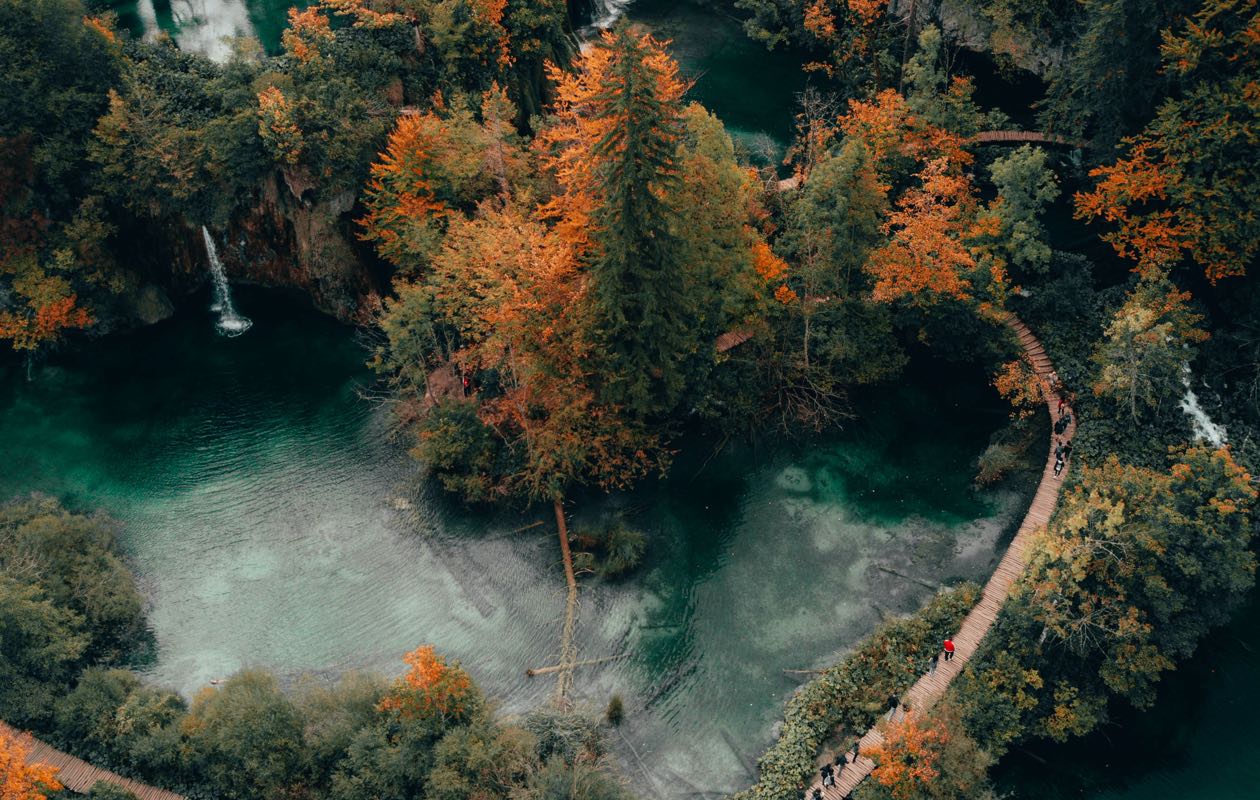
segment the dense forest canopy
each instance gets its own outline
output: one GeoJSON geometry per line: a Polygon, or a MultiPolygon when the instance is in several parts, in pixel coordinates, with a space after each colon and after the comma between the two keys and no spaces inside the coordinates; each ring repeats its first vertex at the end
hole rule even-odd
{"type": "MultiPolygon", "coordinates": [[[[895,379],[916,355],[981,365],[1012,404],[1012,419],[978,462],[978,484],[1036,465],[1043,387],[1002,324],[1013,311],[1040,333],[1080,425],[1063,499],[989,637],[940,708],[892,726],[861,798],[987,797],[986,768],[1022,740],[1079,736],[1102,725],[1117,702],[1149,707],[1165,674],[1236,608],[1254,583],[1255,469],[1260,458],[1260,195],[1260,13],[1254,0],[964,1],[947,14],[943,4],[768,0],[716,3],[765,46],[806,52],[811,78],[783,164],[757,167],[715,114],[695,102],[666,41],[625,22],[580,43],[573,28],[582,11],[557,0],[323,0],[292,11],[277,56],[243,38],[224,64],[119,32],[104,1],[0,0],[0,337],[27,367],[61,347],[146,320],[160,303],[199,284],[200,237],[249,232],[301,266],[278,279],[248,256],[232,264],[234,278],[298,286],[365,330],[394,417],[429,476],[466,503],[553,505],[573,588],[563,501],[583,493],[619,491],[667,471],[686,430],[775,441],[833,430],[853,415],[852,390],[895,379]],[[1037,70],[1045,96],[1015,98],[1015,108],[984,108],[957,41],[986,52],[1001,71],[1037,70]],[[982,134],[1015,129],[1014,112],[1029,112],[1045,137],[1016,147],[988,144],[982,134]],[[1193,379],[1224,432],[1198,429],[1182,409],[1193,379]]],[[[273,675],[249,669],[190,700],[144,683],[129,670],[151,655],[141,596],[113,546],[111,522],[35,496],[0,507],[0,716],[112,768],[199,796],[350,798],[628,797],[608,763],[602,727],[584,717],[546,710],[505,722],[459,666],[420,646],[397,681],[358,675],[284,692],[273,675]]],[[[747,797],[794,799],[832,735],[871,724],[883,691],[901,691],[940,632],[951,630],[975,595],[967,588],[941,597],[916,618],[890,625],[798,693],[747,797]]],[[[17,767],[19,745],[0,739],[0,768],[24,798],[55,790],[49,774],[17,767]]],[[[640,533],[614,530],[604,541],[607,573],[627,570],[644,550],[640,533]]]]}

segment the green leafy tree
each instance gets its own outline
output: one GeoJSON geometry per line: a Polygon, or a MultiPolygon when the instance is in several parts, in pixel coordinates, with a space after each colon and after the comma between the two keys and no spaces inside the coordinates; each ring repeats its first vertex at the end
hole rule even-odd
{"type": "Polygon", "coordinates": [[[1024,145],[1007,156],[995,160],[990,167],[990,176],[999,196],[988,206],[987,215],[997,220],[999,249],[1007,263],[1022,270],[1024,275],[1046,273],[1051,262],[1052,252],[1046,240],[1046,232],[1040,220],[1046,206],[1058,197],[1059,190],[1054,174],[1046,165],[1045,150],[1024,145]]]}
{"type": "Polygon", "coordinates": [[[99,781],[91,787],[87,795],[89,800],[137,800],[136,795],[128,790],[116,784],[102,781],[99,781]]]}
{"type": "Polygon", "coordinates": [[[73,611],[80,616],[91,639],[85,657],[92,660],[117,663],[145,641],[146,631],[141,599],[130,572],[114,551],[114,530],[109,520],[101,515],[91,517],[69,512],[52,499],[35,496],[0,507],[0,569],[31,581],[56,605],[73,611]]]}
{"type": "Polygon", "coordinates": [[[1190,345],[1207,340],[1208,334],[1197,326],[1203,318],[1188,306],[1189,293],[1179,291],[1167,278],[1157,276],[1142,279],[1104,330],[1105,337],[1097,346],[1093,359],[1100,369],[1092,390],[1096,395],[1110,399],[1126,409],[1135,421],[1143,410],[1159,410],[1170,398],[1182,395],[1182,376],[1186,365],[1193,354],[1190,345]]]}
{"type": "Polygon", "coordinates": [[[65,690],[89,643],[89,636],[83,632],[83,619],[72,611],[59,607],[44,597],[36,586],[20,583],[8,574],[0,574],[0,711],[0,718],[17,725],[29,725],[43,722],[50,716],[55,696],[65,690]]]}
{"type": "Polygon", "coordinates": [[[280,690],[274,676],[264,672],[248,670],[232,676],[219,689],[207,688],[197,695],[181,725],[186,742],[186,750],[190,765],[220,797],[240,800],[284,797],[306,785],[309,780],[309,760],[304,744],[302,720],[292,703],[280,690]]]}
{"type": "Polygon", "coordinates": [[[1098,468],[1085,468],[1079,488],[1067,496],[1057,524],[1030,564],[1030,582],[1040,617],[1050,633],[1082,656],[1101,656],[1101,675],[1110,690],[1140,705],[1150,705],[1159,674],[1193,652],[1198,639],[1212,627],[1224,623],[1254,581],[1255,559],[1249,549],[1251,526],[1250,512],[1256,496],[1247,474],[1225,450],[1215,451],[1193,448],[1175,456],[1167,474],[1123,465],[1114,457],[1098,468]]]}
{"type": "Polygon", "coordinates": [[[1168,86],[1159,69],[1160,33],[1193,8],[1189,0],[1161,0],[1155,3],[1138,0],[1085,0],[1064,17],[1076,17],[1076,32],[1069,25],[1062,41],[1068,52],[1050,75],[1050,86],[1040,114],[1039,125],[1046,130],[1078,138],[1089,138],[1100,152],[1106,152],[1127,133],[1143,123],[1168,86]]]}
{"type": "Polygon", "coordinates": [[[1175,78],[1177,90],[1159,106],[1154,118],[1140,133],[1124,140],[1123,155],[1113,163],[1099,167],[1089,173],[1100,180],[1093,190],[1076,194],[1077,217],[1104,220],[1114,227],[1103,236],[1122,257],[1132,259],[1142,273],[1172,268],[1188,258],[1200,266],[1211,283],[1244,273],[1260,250],[1260,225],[1254,212],[1260,193],[1254,178],[1260,166],[1253,143],[1260,134],[1260,114],[1257,110],[1256,87],[1260,77],[1260,50],[1255,43],[1255,3],[1209,0],[1191,18],[1163,32],[1163,72],[1175,78]]]}
{"type": "Polygon", "coordinates": [[[140,680],[128,670],[91,668],[82,673],[73,691],[58,700],[56,707],[56,727],[58,734],[78,752],[111,762],[120,738],[118,711],[126,702],[130,695],[140,687],[140,680]]]}
{"type": "Polygon", "coordinates": [[[1016,741],[1035,735],[1061,740],[1086,733],[1105,720],[1109,696],[1119,696],[1140,708],[1151,705],[1161,674],[1192,653],[1205,633],[1228,620],[1254,582],[1255,558],[1250,548],[1255,490],[1248,475],[1227,450],[1192,448],[1171,452],[1166,471],[1123,464],[1114,455],[1097,467],[1080,467],[1079,484],[1062,498],[1058,514],[1046,532],[1034,540],[1028,565],[984,645],[957,684],[959,707],[965,710],[968,730],[988,749],[999,754],[1016,741]]]}
{"type": "Polygon", "coordinates": [[[89,328],[97,320],[93,310],[122,290],[127,282],[107,243],[114,229],[98,197],[92,195],[96,175],[86,155],[94,120],[105,110],[108,90],[117,83],[121,64],[119,39],[105,23],[89,16],[78,0],[6,0],[0,4],[0,66],[10,83],[0,98],[0,255],[0,337],[26,356],[28,369],[42,352],[57,344],[69,330],[89,328]]]}

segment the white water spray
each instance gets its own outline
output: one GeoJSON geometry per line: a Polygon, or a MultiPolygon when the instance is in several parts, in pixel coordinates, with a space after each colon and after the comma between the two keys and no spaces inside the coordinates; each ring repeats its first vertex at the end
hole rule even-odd
{"type": "Polygon", "coordinates": [[[241,335],[252,326],[252,321],[238,313],[234,307],[225,270],[217,252],[213,239],[206,227],[202,225],[202,231],[211,271],[214,301],[211,306],[211,311],[218,313],[219,317],[216,327],[221,334],[230,337],[241,335]]]}
{"type": "Polygon", "coordinates": [[[1182,381],[1185,389],[1185,393],[1179,404],[1183,411],[1190,417],[1194,436],[1198,440],[1205,441],[1218,448],[1224,445],[1227,440],[1225,428],[1212,420],[1202,408],[1191,384],[1191,371],[1189,365],[1185,365],[1183,369],[1182,381]]]}
{"type": "Polygon", "coordinates": [[[599,31],[608,29],[619,19],[623,16],[627,7],[632,4],[633,0],[592,0],[593,16],[591,25],[583,31],[583,38],[588,38],[599,31]]]}

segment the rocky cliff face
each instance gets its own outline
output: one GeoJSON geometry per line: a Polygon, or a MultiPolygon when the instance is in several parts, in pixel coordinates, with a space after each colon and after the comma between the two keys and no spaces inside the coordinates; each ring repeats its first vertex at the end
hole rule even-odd
{"type": "Polygon", "coordinates": [[[263,185],[257,205],[235,216],[221,237],[221,257],[229,275],[235,281],[277,287],[296,288],[308,294],[317,308],[346,322],[354,318],[365,296],[380,289],[381,276],[375,275],[367,251],[355,246],[352,220],[348,217],[357,199],[352,191],[318,202],[299,199],[276,177],[263,185]]]}
{"type": "MultiPolygon", "coordinates": [[[[253,205],[238,212],[224,229],[211,231],[231,282],[304,291],[318,309],[348,323],[357,319],[365,297],[386,287],[387,279],[367,248],[355,242],[352,214],[356,198],[350,191],[321,202],[300,199],[278,175],[263,185],[253,205]]],[[[205,286],[211,274],[201,230],[181,221],[162,225],[152,221],[119,237],[125,244],[121,259],[130,266],[135,278],[133,287],[118,296],[98,298],[96,333],[101,334],[130,327],[153,324],[173,315],[177,301],[205,286]]]]}
{"type": "Polygon", "coordinates": [[[904,19],[913,13],[920,26],[931,23],[939,26],[944,34],[954,43],[973,51],[1006,58],[1018,67],[1044,78],[1065,59],[1064,49],[1049,42],[1015,40],[998,32],[995,25],[978,11],[974,3],[967,0],[890,0],[889,12],[904,19]]]}

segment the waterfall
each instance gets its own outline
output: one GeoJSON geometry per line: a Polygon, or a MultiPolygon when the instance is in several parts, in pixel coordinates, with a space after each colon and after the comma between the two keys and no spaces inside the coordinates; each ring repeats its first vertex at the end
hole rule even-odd
{"type": "Polygon", "coordinates": [[[1185,393],[1179,404],[1183,411],[1190,417],[1194,437],[1198,440],[1207,442],[1214,447],[1222,447],[1226,441],[1226,433],[1225,428],[1212,420],[1202,408],[1196,395],[1192,388],[1190,368],[1188,364],[1183,367],[1182,383],[1185,389],[1185,393]]]}
{"type": "Polygon", "coordinates": [[[599,31],[610,28],[624,13],[633,0],[592,0],[591,4],[592,10],[592,18],[591,25],[583,31],[583,39],[594,35],[599,31]]]}
{"type": "Polygon", "coordinates": [[[214,300],[210,310],[219,314],[219,319],[216,326],[219,332],[225,336],[232,337],[242,334],[252,326],[252,321],[238,313],[234,307],[226,273],[217,251],[213,238],[206,227],[202,226],[202,231],[211,271],[214,300]]]}

